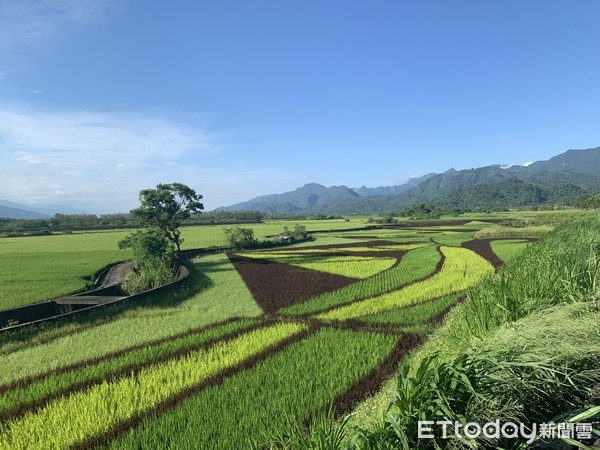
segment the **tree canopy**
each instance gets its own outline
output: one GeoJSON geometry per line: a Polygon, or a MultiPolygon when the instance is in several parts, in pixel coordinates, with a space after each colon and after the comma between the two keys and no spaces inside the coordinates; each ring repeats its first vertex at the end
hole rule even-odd
{"type": "Polygon", "coordinates": [[[189,219],[193,213],[198,213],[205,208],[200,201],[202,196],[186,185],[179,183],[159,184],[155,189],[146,189],[141,191],[139,196],[141,204],[138,208],[131,210],[131,214],[137,218],[142,226],[153,227],[161,230],[165,237],[176,246],[176,260],[179,261],[182,241],[179,228],[184,220],[189,219]]]}

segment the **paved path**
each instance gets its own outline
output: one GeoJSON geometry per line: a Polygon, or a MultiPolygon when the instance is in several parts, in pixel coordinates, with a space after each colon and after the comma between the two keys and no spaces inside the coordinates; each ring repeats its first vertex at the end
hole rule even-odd
{"type": "Polygon", "coordinates": [[[109,286],[120,284],[128,273],[132,271],[132,262],[125,262],[114,266],[110,268],[107,274],[102,281],[95,289],[103,288],[109,286]]]}

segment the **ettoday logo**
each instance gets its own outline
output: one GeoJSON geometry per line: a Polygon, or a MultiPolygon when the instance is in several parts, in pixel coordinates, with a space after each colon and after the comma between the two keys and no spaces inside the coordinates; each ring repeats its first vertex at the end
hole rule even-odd
{"type": "Polygon", "coordinates": [[[529,428],[521,423],[506,422],[502,424],[499,419],[494,422],[489,422],[482,424],[475,422],[466,423],[447,421],[418,421],[418,439],[433,439],[437,437],[465,439],[476,439],[482,437],[493,439],[505,438],[510,439],[524,439],[526,443],[530,444],[537,439],[547,439],[564,438],[581,440],[590,439],[592,435],[592,423],[554,423],[532,424],[529,428]]]}

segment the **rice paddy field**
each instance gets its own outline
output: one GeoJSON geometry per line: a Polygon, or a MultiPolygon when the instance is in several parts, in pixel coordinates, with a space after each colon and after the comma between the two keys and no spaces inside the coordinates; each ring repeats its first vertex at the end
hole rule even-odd
{"type": "MultiPolygon", "coordinates": [[[[268,250],[220,253],[189,260],[190,279],[177,293],[146,299],[133,307],[90,312],[0,335],[0,449],[259,449],[267,434],[294,424],[304,425],[314,416],[332,407],[336,418],[353,411],[392,378],[400,363],[427,340],[449,311],[465,298],[466,291],[508,260],[514,259],[536,239],[504,237],[498,224],[480,219],[456,222],[408,223],[386,229],[347,231],[365,225],[362,221],[318,221],[302,223],[310,230],[335,231],[314,234],[314,241],[268,250]],[[476,238],[477,233],[489,228],[499,228],[492,237],[476,238]]],[[[115,247],[126,231],[0,240],[3,279],[0,294],[3,309],[83,289],[95,271],[112,262],[128,258],[115,247]]],[[[195,227],[184,230],[187,248],[222,244],[222,227],[195,227]]],[[[254,227],[259,238],[282,231],[283,223],[270,223],[254,227]]]]}

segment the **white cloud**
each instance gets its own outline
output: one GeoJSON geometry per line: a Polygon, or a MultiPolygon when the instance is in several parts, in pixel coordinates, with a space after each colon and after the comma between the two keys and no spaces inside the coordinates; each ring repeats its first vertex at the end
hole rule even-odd
{"type": "Polygon", "coordinates": [[[526,162],[522,165],[526,167],[534,163],[531,161],[530,162],[526,162]]]}
{"type": "Polygon", "coordinates": [[[0,143],[11,160],[36,164],[43,164],[65,168],[85,166],[140,167],[174,160],[188,155],[201,156],[218,150],[212,142],[218,135],[206,133],[191,126],[146,114],[132,112],[40,111],[25,107],[0,104],[0,143]]]}
{"type": "Polygon", "coordinates": [[[180,121],[174,121],[151,114],[123,111],[104,112],[82,111],[42,111],[21,105],[0,103],[0,197],[9,197],[23,201],[34,199],[38,201],[52,200],[59,190],[61,198],[81,202],[99,204],[104,202],[110,210],[118,209],[136,200],[139,190],[157,183],[177,180],[179,167],[186,166],[193,168],[200,159],[220,151],[214,141],[223,134],[210,133],[180,121]]]}
{"type": "Polygon", "coordinates": [[[102,17],[107,10],[114,7],[114,2],[105,0],[3,0],[0,4],[0,41],[4,46],[25,43],[32,43],[55,35],[64,30],[66,26],[73,24],[84,24],[102,17]]]}
{"type": "Polygon", "coordinates": [[[25,203],[37,202],[62,203],[85,211],[97,213],[127,211],[138,205],[138,194],[141,189],[152,187],[159,183],[182,182],[204,195],[206,208],[211,209],[267,193],[289,190],[300,182],[300,174],[289,175],[268,167],[248,168],[230,162],[237,160],[231,152],[220,151],[218,141],[225,133],[210,132],[183,122],[160,117],[156,114],[125,111],[100,112],[88,111],[42,111],[19,104],[0,102],[0,198],[25,203]]]}

